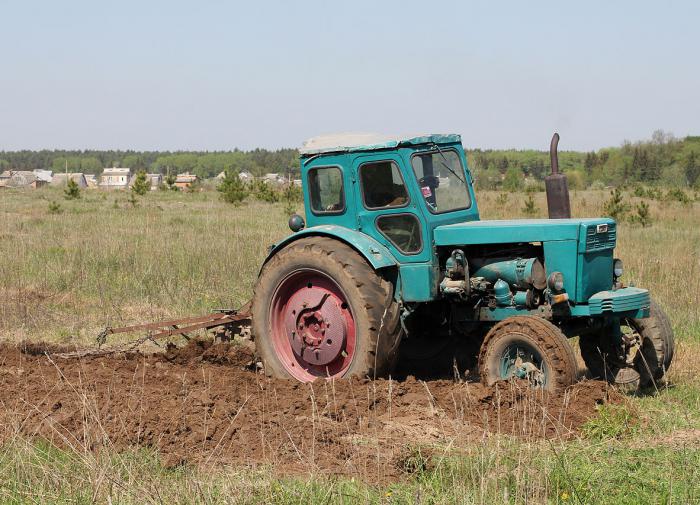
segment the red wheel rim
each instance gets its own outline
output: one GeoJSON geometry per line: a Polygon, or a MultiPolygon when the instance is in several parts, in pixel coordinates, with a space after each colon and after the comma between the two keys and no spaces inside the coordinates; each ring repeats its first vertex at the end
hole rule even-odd
{"type": "Polygon", "coordinates": [[[273,348],[278,358],[287,371],[295,378],[305,383],[320,377],[329,378],[342,376],[351,364],[354,356],[356,344],[356,326],[347,298],[337,283],[324,273],[314,270],[306,269],[294,272],[287,276],[278,287],[273,296],[270,311],[270,324],[273,348]]]}

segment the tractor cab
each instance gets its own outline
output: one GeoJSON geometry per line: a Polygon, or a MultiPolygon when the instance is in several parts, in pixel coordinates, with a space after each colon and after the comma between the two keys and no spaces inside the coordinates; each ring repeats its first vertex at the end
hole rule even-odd
{"type": "Polygon", "coordinates": [[[307,141],[301,151],[301,164],[307,222],[310,227],[325,225],[340,226],[366,234],[385,246],[401,263],[428,263],[433,259],[432,240],[434,229],[442,225],[478,220],[479,216],[472,185],[472,181],[459,135],[427,135],[412,137],[392,137],[362,134],[317,137],[307,141]]]}

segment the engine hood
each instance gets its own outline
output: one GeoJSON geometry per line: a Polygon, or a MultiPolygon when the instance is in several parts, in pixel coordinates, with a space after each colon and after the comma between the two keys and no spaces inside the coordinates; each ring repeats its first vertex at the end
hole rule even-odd
{"type": "Polygon", "coordinates": [[[567,240],[580,240],[585,242],[590,229],[599,225],[607,225],[612,232],[615,226],[615,220],[608,218],[586,218],[582,219],[533,219],[511,220],[491,220],[473,221],[439,226],[434,229],[434,240],[436,246],[490,244],[500,243],[539,242],[567,240]]]}

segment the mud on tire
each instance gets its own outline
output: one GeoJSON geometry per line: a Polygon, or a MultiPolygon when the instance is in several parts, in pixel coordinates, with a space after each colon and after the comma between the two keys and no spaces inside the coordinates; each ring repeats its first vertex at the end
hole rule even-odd
{"type": "Polygon", "coordinates": [[[481,347],[479,358],[479,369],[482,382],[491,385],[502,378],[500,371],[502,355],[509,345],[522,345],[532,348],[538,352],[547,370],[547,379],[544,388],[551,391],[564,389],[575,382],[578,372],[576,357],[566,337],[558,327],[548,321],[536,316],[512,316],[496,324],[487,334],[481,347]]]}
{"type": "MultiPolygon", "coordinates": [[[[316,370],[302,375],[290,373],[290,363],[283,363],[272,338],[271,308],[278,288],[286,279],[300,271],[312,271],[331,280],[336,284],[346,301],[355,326],[355,344],[349,365],[334,376],[360,376],[373,378],[390,374],[396,362],[401,331],[399,306],[394,297],[394,284],[375,271],[370,264],[353,249],[340,241],[331,238],[314,236],[297,240],[281,250],[265,264],[256,284],[252,306],[252,330],[258,353],[264,364],[265,372],[271,376],[296,379],[306,381],[326,376],[316,370]]],[[[293,370],[299,363],[291,365],[293,370]]]]}

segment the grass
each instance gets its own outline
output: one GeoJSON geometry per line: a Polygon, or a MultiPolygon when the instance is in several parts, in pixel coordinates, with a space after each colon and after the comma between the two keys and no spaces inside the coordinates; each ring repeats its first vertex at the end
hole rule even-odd
{"type": "MultiPolygon", "coordinates": [[[[587,425],[581,438],[571,442],[521,441],[501,436],[439,456],[413,452],[407,468],[412,471],[402,481],[385,487],[329,477],[279,478],[271,468],[165,468],[154,453],[139,451],[120,453],[67,452],[17,437],[0,448],[0,501],[11,503],[38,501],[60,503],[91,502],[136,503],[545,503],[700,503],[700,363],[700,304],[696,303],[700,287],[700,204],[648,200],[652,223],[647,227],[624,222],[619,227],[617,255],[625,260],[626,281],[648,288],[670,315],[676,333],[677,351],[667,386],[654,395],[633,397],[624,406],[606,407],[587,425]]],[[[89,345],[102,327],[205,312],[215,307],[237,307],[247,301],[268,245],[288,234],[284,205],[253,202],[237,207],[222,203],[215,192],[185,194],[166,192],[149,193],[133,207],[125,194],[84,191],[80,200],[65,201],[60,192],[49,188],[36,191],[5,191],[0,194],[0,335],[3,340],[45,340],[89,345]],[[54,201],[60,202],[60,212],[55,211],[54,201]]],[[[482,192],[477,196],[483,219],[524,217],[525,194],[482,192]]],[[[572,192],[572,204],[575,216],[599,216],[609,193],[602,191],[572,192]]],[[[545,217],[544,194],[534,194],[535,216],[545,217]]],[[[633,205],[642,200],[626,195],[633,205]]]]}
{"type": "Polygon", "coordinates": [[[145,450],[96,454],[68,453],[40,443],[29,443],[18,439],[7,446],[0,458],[0,499],[4,503],[23,503],[29,501],[49,501],[53,503],[281,503],[431,503],[505,503],[694,503],[700,501],[700,488],[695,484],[700,476],[700,450],[696,448],[630,448],[620,443],[576,441],[561,447],[542,442],[537,444],[498,439],[468,448],[460,454],[428,461],[429,467],[398,483],[371,486],[357,480],[326,478],[272,478],[270,468],[224,468],[164,467],[154,453],[145,450]]]}

